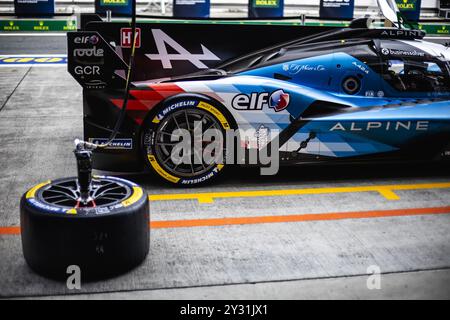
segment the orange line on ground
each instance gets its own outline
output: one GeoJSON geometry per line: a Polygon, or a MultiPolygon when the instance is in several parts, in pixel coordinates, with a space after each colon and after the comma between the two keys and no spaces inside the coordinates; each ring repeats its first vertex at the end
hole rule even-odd
{"type": "MultiPolygon", "coordinates": [[[[180,220],[154,221],[150,222],[150,227],[154,229],[189,227],[216,226],[235,225],[261,224],[266,223],[296,222],[313,221],[323,221],[332,220],[351,219],[374,218],[402,216],[428,215],[437,214],[450,214],[450,205],[443,207],[417,208],[373,211],[342,212],[336,213],[312,214],[291,215],[269,216],[242,217],[226,218],[195,219],[189,220],[180,220]]],[[[0,235],[16,235],[20,234],[20,227],[0,227],[0,235]]]]}
{"type": "Polygon", "coordinates": [[[20,234],[20,227],[0,227],[0,235],[15,235],[20,234]]]}
{"type": "Polygon", "coordinates": [[[189,227],[212,226],[237,225],[244,224],[252,224],[273,223],[288,222],[319,221],[348,219],[375,218],[383,217],[406,216],[440,214],[450,214],[450,206],[444,207],[422,208],[388,210],[372,211],[348,212],[317,214],[285,215],[275,216],[238,217],[232,218],[220,218],[206,219],[159,221],[150,222],[151,228],[166,228],[189,227]]]}

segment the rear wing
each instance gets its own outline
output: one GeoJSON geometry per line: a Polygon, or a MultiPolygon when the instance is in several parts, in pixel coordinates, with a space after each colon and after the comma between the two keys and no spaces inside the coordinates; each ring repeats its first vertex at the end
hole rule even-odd
{"type": "MultiPolygon", "coordinates": [[[[228,60],[265,48],[336,28],[332,27],[320,27],[302,26],[298,23],[290,22],[276,22],[246,21],[244,25],[235,21],[201,21],[151,20],[137,23],[137,35],[135,61],[135,67],[132,81],[140,81],[156,79],[169,79],[176,76],[186,75],[207,69],[212,69],[228,60]]],[[[125,73],[131,46],[132,31],[129,22],[105,22],[93,19],[83,25],[83,30],[68,33],[68,72],[86,89],[119,89],[125,86],[125,73]]]]}

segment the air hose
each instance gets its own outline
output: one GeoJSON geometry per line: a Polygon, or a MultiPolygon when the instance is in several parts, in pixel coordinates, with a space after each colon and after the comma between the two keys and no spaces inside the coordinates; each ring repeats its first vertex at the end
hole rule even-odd
{"type": "Polygon", "coordinates": [[[134,64],[136,41],[137,36],[136,29],[136,0],[132,0],[131,6],[132,10],[131,22],[132,34],[133,43],[132,43],[127,72],[125,89],[122,107],[116,122],[114,128],[109,137],[107,142],[103,144],[96,144],[85,141],[78,139],[75,140],[75,145],[77,150],[86,150],[103,149],[109,146],[113,141],[116,137],[122,125],[125,118],[127,105],[129,97],[129,93],[133,76],[134,64]]]}
{"type": "Polygon", "coordinates": [[[123,104],[113,130],[107,142],[103,144],[98,144],[92,143],[78,139],[75,139],[75,148],[74,153],[77,160],[78,184],[80,195],[80,203],[87,204],[92,200],[90,196],[92,181],[92,151],[96,149],[103,149],[109,146],[115,139],[125,119],[126,111],[133,74],[136,40],[137,36],[136,31],[136,0],[132,0],[132,17],[131,22],[133,43],[132,44],[127,73],[123,104]]]}

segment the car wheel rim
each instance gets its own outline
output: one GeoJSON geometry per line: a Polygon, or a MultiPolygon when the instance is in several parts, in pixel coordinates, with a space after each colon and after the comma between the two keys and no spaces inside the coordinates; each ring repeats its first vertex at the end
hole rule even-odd
{"type": "Polygon", "coordinates": [[[214,117],[207,112],[199,109],[188,109],[178,111],[171,114],[163,120],[161,124],[157,130],[154,144],[155,154],[159,164],[167,171],[177,176],[184,177],[190,177],[199,176],[209,171],[217,165],[215,162],[205,162],[202,155],[204,150],[211,141],[201,141],[201,150],[196,150],[199,148],[194,148],[194,139],[199,138],[194,136],[194,130],[200,132],[199,127],[201,122],[201,138],[207,129],[213,129],[221,131],[220,122],[214,117]],[[177,144],[181,143],[181,139],[174,134],[175,129],[184,129],[189,132],[191,140],[191,145],[190,154],[186,155],[190,158],[190,163],[177,163],[172,156],[172,152],[177,144]]]}
{"type": "Polygon", "coordinates": [[[39,196],[43,201],[43,202],[53,206],[72,208],[89,207],[98,207],[114,205],[123,201],[130,197],[132,191],[130,187],[114,180],[105,178],[99,179],[93,179],[92,184],[92,188],[90,192],[90,201],[86,203],[82,202],[76,177],[51,184],[40,192],[39,196]]]}

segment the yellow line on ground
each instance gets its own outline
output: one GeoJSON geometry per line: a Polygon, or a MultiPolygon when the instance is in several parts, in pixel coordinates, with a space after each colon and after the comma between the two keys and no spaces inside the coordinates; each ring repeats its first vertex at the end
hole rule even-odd
{"type": "Polygon", "coordinates": [[[388,200],[398,200],[401,198],[393,191],[406,190],[435,189],[450,188],[450,182],[444,182],[440,183],[407,184],[387,185],[354,186],[348,187],[313,188],[295,189],[256,190],[243,191],[221,192],[190,193],[168,194],[156,194],[148,196],[150,201],[190,200],[196,199],[201,203],[213,203],[214,199],[219,198],[259,197],[287,196],[292,195],[324,194],[341,193],[373,192],[377,192],[388,200]]]}

